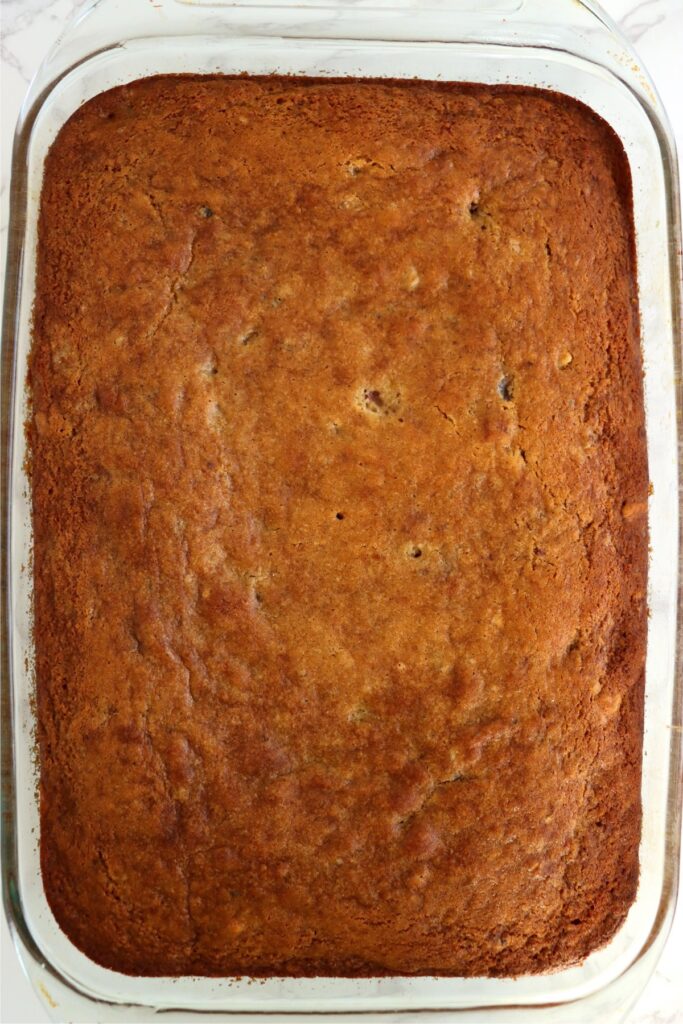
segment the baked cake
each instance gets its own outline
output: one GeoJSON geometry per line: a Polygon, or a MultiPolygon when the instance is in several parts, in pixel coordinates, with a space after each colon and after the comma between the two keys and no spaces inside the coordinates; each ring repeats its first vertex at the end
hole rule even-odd
{"type": "Polygon", "coordinates": [[[629,168],[620,141],[593,111],[566,96],[531,89],[407,81],[168,76],[143,80],[96,96],[66,122],[47,157],[41,203],[33,347],[30,366],[36,680],[40,747],[42,873],[49,904],[68,938],[99,964],[135,975],[516,975],[573,965],[610,938],[623,920],[637,887],[646,600],[648,486],[629,168]]]}

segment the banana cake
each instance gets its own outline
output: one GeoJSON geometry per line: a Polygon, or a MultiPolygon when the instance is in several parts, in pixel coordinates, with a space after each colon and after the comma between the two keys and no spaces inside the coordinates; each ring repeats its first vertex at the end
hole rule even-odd
{"type": "Polygon", "coordinates": [[[130,974],[234,976],[516,975],[573,965],[610,939],[626,915],[637,888],[646,606],[648,484],[630,174],[622,143],[598,115],[570,97],[531,88],[412,81],[220,76],[151,77],[98,95],[78,109],[59,132],[46,161],[40,212],[33,347],[29,367],[35,645],[43,883],[55,918],[74,944],[101,965],[130,974]]]}

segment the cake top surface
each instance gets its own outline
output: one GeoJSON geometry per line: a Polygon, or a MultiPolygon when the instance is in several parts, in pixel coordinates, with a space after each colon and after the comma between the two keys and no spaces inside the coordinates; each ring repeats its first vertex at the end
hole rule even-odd
{"type": "Polygon", "coordinates": [[[40,719],[43,871],[49,900],[68,935],[99,962],[134,973],[515,974],[573,963],[613,934],[634,895],[637,871],[645,602],[647,477],[628,168],[620,143],[598,116],[570,99],[538,90],[412,82],[216,77],[156,77],[113,90],[85,104],[63,128],[47,160],[42,200],[34,346],[31,363],[36,667],[40,719]]]}

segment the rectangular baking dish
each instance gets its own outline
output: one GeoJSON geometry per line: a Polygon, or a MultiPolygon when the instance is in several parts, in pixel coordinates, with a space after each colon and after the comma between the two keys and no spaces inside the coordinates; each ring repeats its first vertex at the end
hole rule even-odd
{"type": "Polygon", "coordinates": [[[163,1010],[171,1020],[218,1020],[256,1014],[274,1021],[327,1016],[356,1021],[399,1015],[411,1020],[424,1013],[462,1021],[489,1020],[613,1021],[625,1015],[653,970],[672,920],[676,896],[680,825],[680,634],[677,642],[679,507],[677,438],[680,434],[679,198],[673,140],[654,88],[627,45],[594,2],[555,0],[551,8],[541,0],[362,0],[353,4],[272,0],[267,6],[246,2],[236,5],[213,0],[91,0],[74,19],[34,80],[22,111],[15,144],[3,336],[3,878],[5,904],[20,958],[55,1020],[150,1020],[163,1010]],[[34,284],[37,218],[44,158],[59,129],[82,102],[113,86],[152,74],[184,72],[396,77],[522,84],[554,89],[587,103],[614,127],[624,143],[633,176],[648,445],[651,478],[649,606],[640,888],[626,922],[611,942],[579,966],[546,976],[515,979],[401,978],[363,979],[144,979],[127,977],[97,966],[76,949],[59,929],[46,903],[40,874],[31,664],[31,521],[23,426],[28,414],[25,384],[34,284]]]}

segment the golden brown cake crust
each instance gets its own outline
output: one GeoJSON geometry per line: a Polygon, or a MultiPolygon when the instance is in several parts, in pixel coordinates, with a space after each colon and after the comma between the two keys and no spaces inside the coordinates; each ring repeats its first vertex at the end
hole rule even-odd
{"type": "Polygon", "coordinates": [[[422,83],[187,76],[151,78],[105,93],[82,107],[62,129],[47,159],[41,207],[34,345],[31,358],[36,672],[41,760],[41,850],[45,890],[57,920],[75,944],[101,964],[133,974],[520,974],[572,964],[609,938],[622,921],[637,886],[647,561],[647,474],[628,164],[620,143],[599,117],[571,99],[538,90],[422,83]]]}

